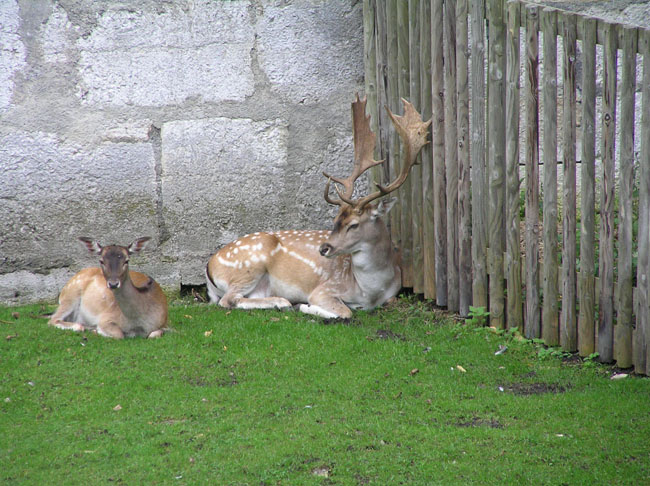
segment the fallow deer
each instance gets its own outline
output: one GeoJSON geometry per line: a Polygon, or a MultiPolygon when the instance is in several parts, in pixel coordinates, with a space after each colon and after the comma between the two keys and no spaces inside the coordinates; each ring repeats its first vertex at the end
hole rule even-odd
{"type": "Polygon", "coordinates": [[[73,276],[62,289],[59,298],[59,307],[49,320],[49,324],[59,328],[77,331],[92,330],[103,336],[118,338],[137,336],[152,338],[160,337],[166,329],[168,314],[167,300],[159,285],[151,278],[141,273],[129,270],[129,256],[142,250],[150,239],[149,237],[139,238],[126,247],[117,245],[103,246],[89,238],[79,238],[91,253],[99,255],[101,268],[85,268],[73,276]]]}
{"type": "Polygon", "coordinates": [[[255,308],[288,308],[297,303],[302,312],[328,318],[351,318],[351,309],[371,309],[381,305],[396,295],[401,287],[401,273],[397,255],[392,246],[389,233],[383,219],[393,205],[394,199],[371,204],[375,200],[396,190],[404,183],[422,147],[426,144],[430,121],[423,122],[420,115],[411,104],[404,100],[404,116],[394,116],[387,107],[388,113],[404,145],[400,175],[387,186],[377,185],[377,191],[358,199],[352,199],[355,181],[368,169],[382,163],[373,158],[376,136],[371,130],[368,117],[365,113],[366,99],[360,100],[357,94],[356,101],[352,103],[354,162],[352,174],[346,179],[333,177],[326,174],[325,199],[328,203],[341,206],[332,231],[315,230],[262,232],[246,235],[226,245],[211,257],[206,268],[207,287],[210,300],[228,308],[250,309],[255,308]],[[335,186],[339,199],[331,199],[329,192],[331,180],[342,186],[344,191],[335,186]]]}

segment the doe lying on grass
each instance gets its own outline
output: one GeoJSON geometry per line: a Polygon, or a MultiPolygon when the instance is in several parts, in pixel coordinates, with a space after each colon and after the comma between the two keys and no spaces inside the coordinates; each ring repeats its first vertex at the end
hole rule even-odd
{"type": "Polygon", "coordinates": [[[59,328],[77,331],[92,330],[103,336],[118,338],[138,336],[152,338],[160,337],[166,329],[168,316],[167,300],[159,285],[151,278],[141,273],[129,270],[129,256],[142,250],[150,239],[149,237],[139,238],[126,247],[113,245],[103,247],[93,240],[82,237],[80,239],[91,253],[99,255],[101,268],[87,268],[80,271],[69,280],[62,290],[59,297],[59,307],[49,320],[49,324],[59,328]]]}
{"type": "Polygon", "coordinates": [[[206,270],[207,287],[210,300],[228,308],[288,308],[298,303],[302,312],[328,318],[351,318],[351,308],[371,309],[381,305],[395,296],[401,287],[401,273],[398,256],[392,246],[389,233],[383,219],[393,205],[393,201],[372,202],[398,189],[405,182],[420,150],[426,144],[430,121],[423,122],[420,115],[411,104],[404,100],[404,116],[396,116],[388,109],[388,113],[404,145],[400,174],[387,186],[377,185],[377,191],[358,199],[353,199],[354,183],[367,170],[383,162],[373,159],[376,135],[370,129],[369,116],[365,115],[366,100],[358,97],[352,105],[353,123],[354,163],[351,175],[345,179],[326,175],[325,199],[328,203],[341,206],[332,231],[282,231],[253,233],[228,244],[210,258],[206,270]],[[339,198],[333,200],[329,194],[331,180],[344,189],[336,188],[339,198]]]}

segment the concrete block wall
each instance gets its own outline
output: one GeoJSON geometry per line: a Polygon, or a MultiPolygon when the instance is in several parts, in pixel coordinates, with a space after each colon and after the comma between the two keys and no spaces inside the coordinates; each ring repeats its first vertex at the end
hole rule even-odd
{"type": "Polygon", "coordinates": [[[360,1],[282,0],[189,0],[124,2],[117,0],[1,0],[0,5],[0,302],[54,301],[62,285],[77,270],[96,263],[77,240],[78,236],[92,236],[104,244],[125,244],[142,235],[154,238],[150,247],[132,260],[133,267],[149,274],[169,289],[204,283],[203,271],[210,254],[231,239],[251,231],[291,228],[328,228],[335,211],[323,201],[324,171],[345,175],[352,158],[350,102],[363,85],[362,5],[360,1]]]}

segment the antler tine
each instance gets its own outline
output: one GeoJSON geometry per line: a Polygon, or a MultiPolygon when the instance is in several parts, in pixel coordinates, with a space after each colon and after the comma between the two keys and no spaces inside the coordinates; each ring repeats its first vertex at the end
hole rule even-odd
{"type": "Polygon", "coordinates": [[[356,203],[356,208],[360,210],[371,201],[388,194],[398,189],[406,180],[413,165],[416,165],[418,155],[423,146],[429,143],[427,140],[428,130],[431,120],[423,122],[421,116],[413,106],[413,105],[404,99],[401,100],[404,106],[404,115],[400,116],[394,115],[386,105],[386,109],[397,132],[403,142],[404,146],[403,158],[400,173],[396,179],[388,185],[384,186],[377,184],[378,191],[368,195],[361,199],[356,203]]]}
{"type": "Polygon", "coordinates": [[[332,179],[333,178],[324,172],[323,171],[323,175],[328,178],[327,182],[325,186],[324,197],[327,203],[334,205],[339,205],[340,207],[343,203],[343,202],[340,198],[339,200],[331,199],[329,195],[330,184],[332,179]]]}
{"type": "Polygon", "coordinates": [[[353,132],[354,154],[354,164],[352,172],[347,178],[337,178],[324,173],[328,180],[326,187],[326,201],[331,204],[341,205],[344,203],[354,206],[357,204],[352,198],[354,190],[354,183],[364,172],[371,168],[384,162],[383,160],[375,161],[373,156],[376,142],[376,136],[372,131],[370,127],[370,116],[366,116],[365,111],[367,98],[360,99],[358,93],[356,95],[356,101],[352,103],[353,132]],[[330,180],[344,187],[343,192],[337,187],[335,188],[341,200],[334,201],[329,198],[329,188],[330,180]]]}

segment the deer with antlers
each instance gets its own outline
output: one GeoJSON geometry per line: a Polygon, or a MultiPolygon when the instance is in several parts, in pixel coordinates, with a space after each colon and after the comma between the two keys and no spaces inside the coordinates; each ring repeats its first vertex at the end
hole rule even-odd
{"type": "Polygon", "coordinates": [[[79,238],[90,252],[99,256],[100,268],[92,267],[81,270],[70,279],[63,288],[59,297],[59,306],[49,320],[49,324],[62,329],[77,331],[92,330],[104,336],[120,339],[124,337],[140,336],[154,338],[161,336],[166,328],[168,316],[167,300],[159,285],[151,278],[141,273],[129,270],[129,256],[142,250],[151,238],[145,237],[137,239],[127,247],[115,245],[103,246],[89,238],[79,238]]]}
{"type": "Polygon", "coordinates": [[[394,204],[394,199],[374,201],[398,189],[405,181],[422,147],[427,143],[428,128],[431,121],[423,122],[420,115],[411,104],[404,100],[404,116],[396,116],[387,108],[389,116],[404,145],[401,171],[395,180],[386,186],[378,184],[376,191],[364,197],[353,199],[354,183],[365,171],[384,162],[373,159],[376,137],[369,126],[370,117],[365,115],[366,99],[360,100],[358,94],[352,106],[354,157],[354,165],[351,175],[345,179],[326,175],[325,199],[328,203],[340,206],[332,231],[310,230],[262,232],[246,235],[226,245],[211,257],[206,268],[207,287],[210,300],[228,308],[250,309],[257,308],[287,308],[300,303],[299,311],[327,318],[351,318],[351,309],[371,309],[381,305],[395,296],[401,287],[401,273],[397,255],[391,244],[389,232],[383,220],[394,204]],[[338,200],[330,196],[330,182],[335,181],[338,200]]]}

